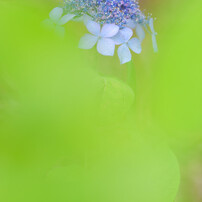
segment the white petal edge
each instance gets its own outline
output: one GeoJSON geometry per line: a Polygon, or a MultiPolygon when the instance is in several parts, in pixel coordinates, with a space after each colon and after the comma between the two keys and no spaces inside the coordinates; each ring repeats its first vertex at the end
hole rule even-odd
{"type": "Polygon", "coordinates": [[[120,63],[123,64],[128,62],[131,61],[131,56],[132,58],[131,53],[127,45],[128,44],[124,44],[119,47],[117,52],[118,54],[119,60],[120,58],[120,63]]]}
{"type": "Polygon", "coordinates": [[[127,28],[125,28],[121,30],[120,30],[122,37],[123,35],[124,41],[124,42],[128,42],[132,36],[133,34],[133,33],[132,29],[125,27],[127,28]]]}
{"type": "Polygon", "coordinates": [[[158,48],[156,38],[156,34],[152,34],[152,40],[154,52],[158,52],[158,48]]]}
{"type": "Polygon", "coordinates": [[[65,24],[73,18],[76,16],[73,14],[68,14],[66,15],[65,15],[59,20],[57,24],[60,25],[64,25],[65,24]]]}
{"type": "Polygon", "coordinates": [[[91,20],[92,22],[92,18],[88,15],[84,15],[83,17],[83,21],[86,26],[87,22],[91,20]]]}
{"type": "Polygon", "coordinates": [[[45,19],[47,20],[42,21],[42,23],[41,23],[44,28],[47,29],[51,30],[55,28],[55,26],[54,22],[50,19],[45,19]]]}
{"type": "Polygon", "coordinates": [[[112,39],[106,38],[102,38],[98,40],[97,49],[98,52],[103,55],[108,56],[112,56],[114,55],[115,47],[115,43],[112,39]]]}
{"type": "Polygon", "coordinates": [[[120,30],[119,31],[114,37],[111,38],[115,41],[116,46],[117,45],[118,45],[128,42],[131,37],[132,37],[133,33],[132,29],[125,27],[127,28],[124,28],[120,30]]]}
{"type": "Polygon", "coordinates": [[[56,26],[55,31],[56,35],[61,38],[64,38],[65,34],[65,28],[60,26],[56,26]]]}
{"type": "Polygon", "coordinates": [[[141,42],[144,40],[145,36],[145,32],[142,26],[138,24],[136,26],[136,33],[138,37],[141,42]]]}
{"type": "Polygon", "coordinates": [[[100,36],[103,37],[109,38],[114,36],[118,33],[119,29],[119,27],[117,25],[113,24],[104,24],[101,30],[101,32],[100,36]]]}
{"type": "Polygon", "coordinates": [[[111,38],[115,43],[117,45],[123,44],[125,41],[123,36],[120,31],[116,34],[116,35],[111,38]]]}
{"type": "Polygon", "coordinates": [[[55,22],[57,22],[61,17],[63,13],[63,9],[58,7],[57,7],[53,9],[49,14],[50,19],[54,21],[55,22]]]}
{"type": "Polygon", "coordinates": [[[80,40],[79,44],[79,48],[84,49],[91,49],[96,43],[98,39],[98,36],[96,36],[89,34],[85,34],[80,40]]]}
{"type": "Polygon", "coordinates": [[[128,43],[129,48],[134,52],[138,54],[140,54],[142,50],[140,40],[136,38],[133,38],[129,40],[128,43]]]}
{"type": "Polygon", "coordinates": [[[97,23],[91,20],[89,20],[86,22],[86,26],[89,32],[94,35],[99,36],[100,34],[100,28],[101,30],[100,24],[97,23]]]}

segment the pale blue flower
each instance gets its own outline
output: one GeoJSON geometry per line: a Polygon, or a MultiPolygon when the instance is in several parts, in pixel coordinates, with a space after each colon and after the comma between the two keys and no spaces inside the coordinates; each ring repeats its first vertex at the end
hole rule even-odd
{"type": "Polygon", "coordinates": [[[140,54],[142,49],[141,48],[141,43],[139,39],[137,38],[130,38],[133,36],[133,32],[132,29],[126,27],[120,30],[119,31],[117,35],[116,35],[112,38],[117,46],[118,45],[122,44],[121,45],[118,49],[118,54],[121,64],[127,63],[127,62],[131,61],[131,54],[130,49],[134,52],[138,54],[140,54]]]}
{"type": "Polygon", "coordinates": [[[91,34],[87,34],[82,37],[79,43],[79,48],[84,49],[91,49],[97,42],[97,50],[100,54],[108,56],[112,56],[114,55],[115,45],[115,41],[110,38],[114,36],[118,33],[119,29],[119,28],[117,25],[113,24],[104,24],[101,29],[101,25],[96,22],[92,21],[93,20],[89,20],[86,22],[86,26],[88,30],[91,34]]]}
{"type": "Polygon", "coordinates": [[[49,14],[49,16],[50,18],[43,21],[44,28],[45,27],[49,29],[54,30],[57,35],[63,37],[64,37],[65,33],[65,29],[62,25],[66,24],[69,21],[75,17],[75,15],[73,14],[67,14],[63,16],[62,17],[63,11],[63,9],[58,7],[54,8],[49,14]]]}

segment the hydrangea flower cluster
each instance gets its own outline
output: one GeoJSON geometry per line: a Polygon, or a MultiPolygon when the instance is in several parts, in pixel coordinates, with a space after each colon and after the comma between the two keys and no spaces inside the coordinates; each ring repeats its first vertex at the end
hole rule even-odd
{"type": "Polygon", "coordinates": [[[145,30],[149,32],[152,36],[153,47],[155,52],[158,50],[156,40],[156,33],[154,29],[153,22],[153,18],[150,16],[146,17],[142,11],[140,10],[138,0],[65,0],[62,7],[57,7],[52,10],[49,15],[50,19],[45,20],[44,22],[49,28],[54,29],[57,34],[64,37],[65,29],[61,26],[65,24],[70,20],[78,20],[83,21],[85,25],[89,32],[88,34],[84,35],[81,39],[79,43],[79,48],[86,49],[90,49],[97,44],[97,51],[101,54],[107,56],[113,56],[115,51],[115,46],[119,45],[117,52],[120,60],[121,64],[131,61],[131,50],[137,54],[141,54],[141,44],[145,36],[145,30]]]}
{"type": "Polygon", "coordinates": [[[69,13],[73,13],[78,16],[87,15],[91,16],[93,21],[95,21],[99,23],[100,24],[111,24],[115,23],[117,25],[122,28],[122,27],[126,26],[128,20],[131,19],[137,22],[138,23],[144,23],[145,19],[145,18],[144,14],[140,11],[138,2],[135,0],[73,0],[66,0],[65,3],[65,12],[69,13]]]}

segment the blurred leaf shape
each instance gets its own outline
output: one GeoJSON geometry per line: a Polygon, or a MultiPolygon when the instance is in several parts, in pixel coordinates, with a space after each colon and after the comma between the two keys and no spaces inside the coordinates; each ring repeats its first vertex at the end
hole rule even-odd
{"type": "Polygon", "coordinates": [[[132,106],[134,99],[135,96],[133,91],[131,87],[119,80],[114,78],[100,77],[97,79],[98,85],[98,89],[100,93],[100,101],[99,114],[102,121],[107,122],[114,122],[119,121],[124,118],[124,117],[132,106]]]}

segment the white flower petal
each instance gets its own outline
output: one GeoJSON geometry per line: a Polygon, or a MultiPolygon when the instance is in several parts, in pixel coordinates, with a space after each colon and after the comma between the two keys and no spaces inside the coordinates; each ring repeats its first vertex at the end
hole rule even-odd
{"type": "Polygon", "coordinates": [[[89,20],[86,22],[86,26],[89,32],[97,36],[99,36],[100,32],[100,28],[101,30],[100,26],[101,25],[91,20],[89,20]]]}
{"type": "Polygon", "coordinates": [[[108,37],[106,38],[111,37],[112,37],[116,35],[118,33],[119,29],[119,27],[117,25],[113,24],[104,24],[102,28],[100,36],[103,37],[108,37]]]}
{"type": "Polygon", "coordinates": [[[55,31],[56,35],[57,35],[62,38],[65,36],[65,28],[60,26],[56,26],[55,31]]]}
{"type": "Polygon", "coordinates": [[[76,16],[73,14],[68,14],[66,15],[65,15],[59,20],[57,24],[60,25],[64,25],[65,24],[74,17],[76,16]]]}
{"type": "Polygon", "coordinates": [[[127,62],[131,61],[131,53],[127,45],[128,44],[125,44],[121,45],[118,49],[118,54],[120,61],[121,64],[127,63],[127,62]]]}
{"type": "Polygon", "coordinates": [[[47,29],[50,29],[51,30],[55,28],[55,26],[54,22],[50,19],[45,19],[47,20],[42,21],[42,26],[47,29]]]}
{"type": "Polygon", "coordinates": [[[152,40],[154,52],[158,52],[158,48],[156,38],[156,34],[152,34],[152,40]]]}
{"type": "Polygon", "coordinates": [[[113,56],[114,54],[115,47],[115,43],[112,39],[106,38],[102,38],[98,40],[97,49],[100,54],[108,56],[113,56]]]}
{"type": "Polygon", "coordinates": [[[84,49],[91,49],[96,43],[98,39],[98,36],[96,36],[89,34],[85,34],[80,40],[79,44],[79,48],[84,49]]]}
{"type": "Polygon", "coordinates": [[[149,26],[152,33],[156,33],[155,32],[153,24],[153,18],[150,18],[149,22],[149,26]]]}
{"type": "Polygon", "coordinates": [[[123,44],[125,41],[123,36],[120,31],[115,35],[115,36],[111,38],[115,43],[117,45],[123,44]]]}
{"type": "Polygon", "coordinates": [[[157,34],[154,29],[153,20],[153,18],[150,18],[149,22],[149,26],[151,30],[152,34],[152,40],[154,52],[158,52],[157,42],[156,39],[156,34],[157,34]]]}
{"type": "Polygon", "coordinates": [[[121,45],[120,44],[128,42],[131,37],[132,37],[133,33],[133,31],[129,28],[125,27],[127,28],[124,28],[120,30],[119,31],[114,37],[111,38],[115,41],[116,46],[117,45],[121,45]]]}
{"type": "Polygon", "coordinates": [[[132,37],[133,33],[132,29],[125,27],[127,28],[125,28],[121,30],[120,31],[123,37],[125,42],[128,42],[131,37],[132,37]]]}
{"type": "Polygon", "coordinates": [[[89,20],[93,20],[92,19],[89,15],[85,15],[84,14],[83,19],[85,26],[89,20]]]}
{"type": "Polygon", "coordinates": [[[133,38],[129,40],[128,43],[129,48],[133,51],[138,54],[140,54],[142,49],[141,48],[141,44],[139,40],[140,39],[134,38],[133,38]]]}
{"type": "Polygon", "coordinates": [[[140,24],[137,24],[136,27],[136,33],[140,41],[142,42],[145,37],[145,32],[143,28],[140,24]]]}
{"type": "Polygon", "coordinates": [[[63,13],[63,9],[58,7],[55,8],[49,13],[50,19],[54,21],[55,22],[57,22],[59,20],[63,13]]]}
{"type": "Polygon", "coordinates": [[[134,29],[135,28],[137,23],[133,20],[132,19],[128,19],[130,20],[127,20],[127,22],[126,26],[132,29],[134,29]]]}

